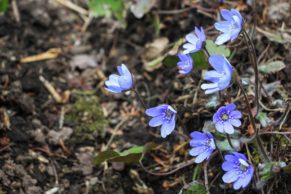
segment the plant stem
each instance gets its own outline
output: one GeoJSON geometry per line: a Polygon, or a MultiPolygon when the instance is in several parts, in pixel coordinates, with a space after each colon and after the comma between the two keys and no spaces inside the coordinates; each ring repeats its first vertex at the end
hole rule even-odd
{"type": "Polygon", "coordinates": [[[210,194],[209,187],[208,175],[207,171],[208,161],[206,161],[203,167],[204,175],[204,179],[206,191],[207,194],[210,194]]]}
{"type": "Polygon", "coordinates": [[[251,111],[251,107],[246,93],[241,83],[241,81],[238,73],[236,70],[234,71],[236,80],[238,85],[242,92],[245,99],[246,105],[247,103],[247,108],[250,121],[250,122],[252,126],[255,131],[255,136],[256,142],[258,146],[258,150],[260,154],[265,162],[269,162],[270,160],[263,146],[262,140],[261,140],[259,135],[258,134],[259,131],[257,127],[256,126],[255,120],[253,116],[251,111]]]}
{"type": "Polygon", "coordinates": [[[230,144],[231,148],[235,150],[235,149],[231,141],[231,139],[229,135],[230,134],[226,134],[227,139],[229,144],[230,144]]]}
{"type": "Polygon", "coordinates": [[[258,114],[260,107],[259,101],[260,97],[259,87],[260,89],[259,82],[259,74],[258,69],[257,58],[254,45],[248,34],[245,30],[242,30],[242,33],[245,41],[247,45],[250,58],[252,64],[254,69],[255,77],[255,92],[256,110],[256,115],[258,114]]]}
{"type": "Polygon", "coordinates": [[[142,105],[144,109],[147,109],[147,107],[141,96],[136,88],[133,89],[133,90],[137,96],[138,99],[142,105]]]}

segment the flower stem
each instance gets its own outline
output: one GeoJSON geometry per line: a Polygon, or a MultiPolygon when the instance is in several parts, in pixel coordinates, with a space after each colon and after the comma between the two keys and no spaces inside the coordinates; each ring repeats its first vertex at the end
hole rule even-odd
{"type": "Polygon", "coordinates": [[[144,109],[147,109],[147,107],[144,101],[136,88],[133,88],[133,90],[135,93],[138,99],[142,105],[144,109]]]}
{"type": "Polygon", "coordinates": [[[206,193],[209,194],[210,194],[209,187],[208,175],[207,171],[208,161],[203,165],[204,177],[204,183],[205,181],[204,185],[205,183],[206,193]]]}
{"type": "Polygon", "coordinates": [[[242,33],[245,41],[247,45],[250,58],[252,64],[254,69],[255,75],[255,92],[256,110],[256,116],[259,112],[260,106],[259,102],[260,96],[259,87],[260,89],[259,82],[259,76],[258,67],[257,58],[254,45],[251,39],[248,34],[245,30],[242,30],[242,33]]]}
{"type": "Polygon", "coordinates": [[[251,111],[251,107],[246,93],[241,83],[241,80],[239,75],[237,71],[236,70],[234,71],[236,80],[239,87],[240,88],[245,99],[246,105],[247,103],[247,108],[250,121],[250,122],[252,126],[255,131],[255,136],[256,142],[258,146],[258,150],[262,158],[265,162],[269,162],[270,160],[265,150],[261,138],[260,140],[260,136],[258,134],[259,131],[257,127],[256,126],[255,120],[253,116],[251,111]]]}
{"type": "Polygon", "coordinates": [[[231,148],[235,150],[235,149],[231,141],[230,135],[228,134],[226,134],[227,139],[229,144],[231,147],[231,148]]]}

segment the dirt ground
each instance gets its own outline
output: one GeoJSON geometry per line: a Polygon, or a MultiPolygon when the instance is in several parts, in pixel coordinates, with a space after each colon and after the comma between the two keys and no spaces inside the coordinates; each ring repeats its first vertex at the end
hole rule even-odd
{"type": "MultiPolygon", "coordinates": [[[[210,121],[216,109],[203,107],[211,100],[196,88],[202,81],[198,70],[194,70],[192,77],[180,78],[175,67],[164,65],[153,71],[145,71],[146,54],[150,55],[149,46],[155,40],[161,41],[163,37],[171,44],[192,31],[195,25],[204,27],[209,37],[214,39],[217,34],[212,26],[220,10],[217,2],[192,3],[186,0],[180,2],[172,0],[158,2],[151,12],[139,20],[129,12],[126,19],[127,27],[122,29],[115,20],[103,18],[93,18],[84,31],[84,19],[75,11],[53,0],[22,0],[17,2],[20,19],[15,14],[14,10],[11,6],[7,13],[0,16],[0,157],[0,194],[38,194],[42,193],[85,194],[177,194],[183,186],[190,182],[193,175],[193,164],[167,176],[155,176],[144,171],[139,164],[127,164],[115,162],[94,166],[94,159],[98,153],[106,148],[124,150],[135,145],[145,145],[148,141],[160,144],[158,149],[145,155],[143,162],[148,169],[165,172],[169,171],[171,167],[190,159],[187,141],[183,136],[173,135],[164,140],[159,136],[159,130],[147,126],[148,118],[144,116],[144,109],[138,102],[134,93],[127,93],[123,95],[112,95],[104,90],[104,82],[111,73],[116,72],[116,66],[125,63],[135,75],[137,86],[148,105],[154,106],[160,103],[174,103],[179,108],[182,119],[179,123],[186,128],[186,135],[195,130],[202,129],[205,121],[210,121]],[[159,18],[159,30],[154,23],[155,18],[159,18]],[[181,12],[172,11],[186,9],[181,12]]],[[[282,44],[270,41],[261,33],[255,33],[254,39],[260,63],[275,59],[284,61],[287,67],[283,70],[273,74],[261,76],[262,83],[268,84],[279,80],[283,91],[263,99],[267,107],[276,99],[290,98],[291,84],[291,51],[290,42],[282,44]]],[[[257,25],[261,29],[278,30],[284,24],[290,35],[291,21],[285,14],[271,17],[265,15],[264,11],[268,5],[271,10],[274,5],[259,1],[257,5],[257,25]]],[[[211,193],[236,193],[232,190],[222,186],[221,173],[213,159],[208,170],[208,175],[211,182],[211,193]]],[[[245,44],[238,49],[232,61],[246,78],[253,76],[248,58],[245,44]]],[[[290,149],[284,147],[278,148],[281,138],[266,136],[263,140],[275,142],[268,148],[274,160],[289,160],[290,149]]],[[[282,173],[272,181],[271,193],[291,193],[290,174],[282,173]]],[[[251,29],[254,19],[251,14],[254,10],[248,4],[237,4],[247,22],[247,29],[251,29]]],[[[259,193],[254,184],[242,193],[259,193]]],[[[280,113],[266,111],[275,120],[280,117],[280,113]]],[[[290,131],[290,117],[282,128],[290,131]]],[[[86,8],[84,1],[72,1],[75,3],[86,8]]],[[[244,103],[240,103],[240,107],[245,108],[244,103]]]]}

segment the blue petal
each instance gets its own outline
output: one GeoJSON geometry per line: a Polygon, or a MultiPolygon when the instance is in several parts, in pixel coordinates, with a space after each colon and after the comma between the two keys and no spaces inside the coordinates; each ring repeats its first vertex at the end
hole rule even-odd
{"type": "Polygon", "coordinates": [[[206,141],[204,140],[191,140],[189,143],[191,147],[196,147],[205,146],[206,145],[206,141]]]}
{"type": "Polygon", "coordinates": [[[234,166],[235,166],[234,162],[226,162],[228,161],[224,162],[222,165],[222,169],[225,171],[228,171],[235,170],[234,166]]]}
{"type": "Polygon", "coordinates": [[[246,161],[248,161],[244,154],[239,153],[237,152],[233,152],[234,156],[238,158],[242,159],[246,161]]]}
{"type": "Polygon", "coordinates": [[[220,13],[221,13],[222,17],[226,20],[232,20],[232,15],[233,15],[231,11],[224,9],[222,9],[220,13]]]}
{"type": "Polygon", "coordinates": [[[227,161],[231,162],[235,163],[234,162],[238,160],[238,159],[235,155],[231,154],[227,154],[229,155],[225,155],[224,159],[227,161]]]}
{"type": "Polygon", "coordinates": [[[188,42],[194,45],[196,45],[196,43],[198,40],[197,36],[193,35],[195,34],[189,33],[191,34],[187,34],[185,38],[188,42]]]}
{"type": "Polygon", "coordinates": [[[233,134],[234,133],[234,129],[232,125],[228,122],[224,122],[223,125],[224,131],[229,134],[233,134]]]}
{"type": "Polygon", "coordinates": [[[225,132],[224,127],[222,122],[219,122],[215,124],[216,130],[220,132],[220,133],[224,133],[225,132]]]}
{"type": "Polygon", "coordinates": [[[198,147],[192,148],[189,153],[191,156],[196,156],[200,154],[205,150],[205,146],[200,146],[198,147]]]}
{"type": "Polygon", "coordinates": [[[184,49],[183,54],[187,54],[192,53],[197,51],[196,45],[190,44],[191,43],[187,43],[183,45],[183,47],[185,50],[184,49]]]}
{"type": "Polygon", "coordinates": [[[193,140],[207,140],[207,136],[203,133],[195,131],[196,132],[192,132],[190,135],[193,140]]]}
{"type": "Polygon", "coordinates": [[[120,87],[124,89],[125,90],[130,89],[132,86],[132,78],[127,76],[120,76],[118,80],[120,87]]]}
{"type": "Polygon", "coordinates": [[[121,64],[121,68],[122,74],[123,75],[131,77],[131,74],[127,67],[123,64],[121,64]]]}
{"type": "Polygon", "coordinates": [[[243,23],[243,19],[240,13],[238,13],[240,12],[234,9],[231,9],[231,11],[233,15],[238,17],[238,20],[235,21],[237,22],[240,24],[240,28],[241,27],[243,23]]]}
{"type": "Polygon", "coordinates": [[[232,125],[236,127],[240,127],[241,125],[241,121],[237,119],[231,119],[229,120],[231,124],[232,125]]]}
{"type": "Polygon", "coordinates": [[[231,104],[227,104],[225,107],[228,111],[232,111],[236,109],[236,105],[233,103],[229,103],[231,104]]]}
{"type": "Polygon", "coordinates": [[[208,81],[214,82],[218,82],[220,77],[221,77],[221,74],[216,71],[212,70],[211,70],[209,71],[208,71],[204,74],[203,79],[207,80],[208,81]]]}
{"type": "Polygon", "coordinates": [[[243,116],[242,115],[240,111],[233,111],[230,113],[230,117],[235,119],[239,119],[243,116]]]}
{"type": "Polygon", "coordinates": [[[229,31],[231,23],[228,21],[222,21],[220,22],[216,22],[214,25],[216,29],[224,33],[230,32],[229,31]]]}
{"type": "Polygon", "coordinates": [[[149,125],[149,126],[154,127],[156,127],[162,125],[164,121],[163,120],[163,116],[161,115],[154,117],[150,120],[149,125]]]}
{"type": "Polygon", "coordinates": [[[218,87],[218,84],[216,83],[210,83],[208,84],[202,84],[201,87],[203,90],[208,89],[213,89],[218,87]]]}
{"type": "Polygon", "coordinates": [[[230,40],[231,36],[231,34],[229,33],[224,33],[220,35],[219,35],[216,40],[215,43],[215,44],[220,45],[221,45],[230,40]]]}
{"type": "Polygon", "coordinates": [[[215,114],[214,112],[213,118],[212,118],[214,123],[216,123],[220,121],[220,117],[217,111],[215,114]]]}
{"type": "Polygon", "coordinates": [[[154,117],[159,115],[162,114],[163,110],[164,112],[167,107],[167,105],[161,105],[156,107],[150,108],[145,111],[146,115],[154,117]]]}
{"type": "Polygon", "coordinates": [[[237,173],[236,170],[231,170],[233,171],[228,171],[228,172],[224,174],[222,178],[225,183],[230,183],[235,181],[239,178],[237,173]]]}
{"type": "Polygon", "coordinates": [[[195,159],[195,163],[200,163],[210,156],[212,152],[212,150],[208,150],[210,151],[206,151],[202,153],[195,159]]]}
{"type": "Polygon", "coordinates": [[[175,127],[175,120],[173,119],[169,122],[164,122],[161,128],[161,136],[164,138],[170,134],[171,134],[175,127]]]}
{"type": "Polygon", "coordinates": [[[218,55],[211,55],[208,60],[211,66],[218,72],[223,72],[224,70],[224,65],[223,65],[226,61],[227,60],[224,56],[218,55]]]}
{"type": "Polygon", "coordinates": [[[116,75],[117,74],[114,74],[110,75],[108,80],[106,82],[105,80],[105,85],[108,86],[119,86],[118,80],[120,76],[116,75]]]}
{"type": "Polygon", "coordinates": [[[116,86],[108,86],[107,88],[105,87],[106,90],[113,93],[122,93],[122,89],[120,87],[116,86]]]}

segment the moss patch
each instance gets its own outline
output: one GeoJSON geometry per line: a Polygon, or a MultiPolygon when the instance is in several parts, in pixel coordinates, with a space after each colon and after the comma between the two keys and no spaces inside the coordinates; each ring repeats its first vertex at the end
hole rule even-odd
{"type": "Polygon", "coordinates": [[[92,91],[76,91],[78,92],[74,92],[73,97],[75,98],[75,102],[74,103],[70,105],[69,109],[65,116],[65,122],[70,123],[70,125],[74,127],[75,132],[77,132],[77,134],[82,133],[92,133],[98,130],[98,131],[103,138],[105,134],[105,132],[104,128],[106,127],[108,123],[104,115],[102,108],[100,104],[99,99],[92,91]]]}

